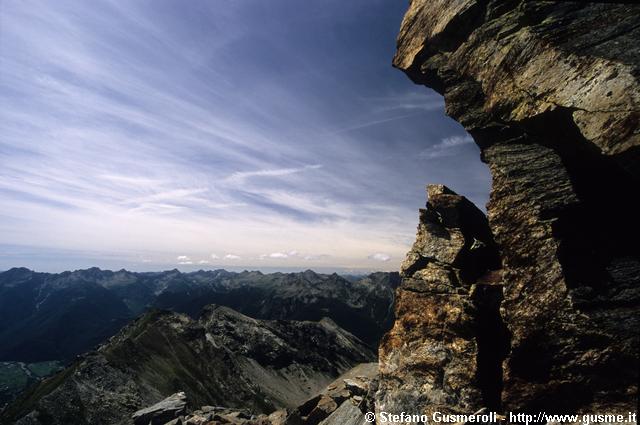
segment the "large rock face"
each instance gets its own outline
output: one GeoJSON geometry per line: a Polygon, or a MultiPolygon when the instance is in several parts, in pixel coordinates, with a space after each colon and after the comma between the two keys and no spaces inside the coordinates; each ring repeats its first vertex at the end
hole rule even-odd
{"type": "Polygon", "coordinates": [[[377,396],[377,412],[420,414],[437,412],[471,413],[483,406],[498,409],[501,386],[500,366],[508,347],[508,337],[498,311],[502,293],[499,255],[485,216],[471,202],[440,185],[430,185],[428,189],[428,208],[421,210],[416,241],[402,266],[403,281],[397,291],[395,325],[384,338],[380,348],[380,384],[377,396]]]}
{"type": "MultiPolygon", "coordinates": [[[[638,398],[638,341],[640,293],[639,236],[636,202],[640,172],[640,82],[640,5],[579,2],[444,0],[412,0],[402,25],[394,65],[404,71],[414,82],[431,87],[445,96],[447,113],[462,124],[475,139],[494,177],[488,209],[489,222],[501,255],[504,297],[500,310],[511,335],[511,348],[504,365],[503,407],[508,410],[591,411],[635,409],[638,398]]],[[[445,304],[417,300],[424,295],[416,294],[411,302],[421,303],[430,315],[447,308],[445,304]]],[[[460,242],[454,234],[444,251],[447,263],[460,242]]],[[[467,330],[451,335],[469,342],[467,330]]],[[[417,344],[415,350],[434,349],[430,344],[417,344]]],[[[450,277],[443,274],[437,279],[448,284],[450,277]]],[[[411,330],[401,340],[414,341],[411,330]]]]}

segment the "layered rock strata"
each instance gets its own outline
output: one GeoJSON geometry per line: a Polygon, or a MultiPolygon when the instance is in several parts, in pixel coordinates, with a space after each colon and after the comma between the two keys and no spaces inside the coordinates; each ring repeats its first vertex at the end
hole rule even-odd
{"type": "MultiPolygon", "coordinates": [[[[488,210],[489,222],[501,255],[504,296],[501,311],[511,335],[511,348],[504,365],[504,388],[500,396],[504,408],[512,411],[583,412],[636,409],[638,397],[638,331],[640,323],[640,280],[639,227],[635,205],[640,173],[640,47],[640,5],[593,2],[442,0],[412,0],[400,31],[394,65],[405,72],[415,83],[430,86],[445,97],[447,113],[465,127],[480,147],[494,179],[488,210]]],[[[399,347],[413,342],[415,351],[432,349],[433,344],[414,342],[415,325],[397,343],[399,347]]],[[[446,307],[415,295],[412,302],[433,313],[446,307]]],[[[478,398],[473,394],[463,397],[452,388],[452,406],[465,406],[478,398]]],[[[388,371],[397,364],[384,352],[382,369],[388,371]]],[[[449,336],[470,344],[467,329],[449,336]]],[[[447,282],[450,277],[438,268],[439,280],[447,282]]],[[[404,314],[400,309],[409,302],[400,300],[398,314],[404,314]]]]}
{"type": "Polygon", "coordinates": [[[380,349],[380,383],[377,395],[377,411],[391,413],[431,414],[436,411],[454,413],[472,413],[484,405],[498,410],[500,402],[501,379],[500,366],[508,348],[508,337],[498,310],[502,295],[499,255],[484,214],[465,198],[440,185],[429,185],[427,208],[421,210],[416,240],[401,268],[403,279],[396,295],[396,323],[383,339],[380,349]]]}

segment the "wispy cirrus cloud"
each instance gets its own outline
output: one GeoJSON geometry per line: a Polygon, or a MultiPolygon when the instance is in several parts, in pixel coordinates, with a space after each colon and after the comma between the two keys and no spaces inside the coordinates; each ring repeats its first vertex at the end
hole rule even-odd
{"type": "MultiPolygon", "coordinates": [[[[462,131],[442,114],[442,98],[412,84],[387,65],[404,7],[380,0],[314,1],[295,9],[283,0],[236,2],[220,9],[208,1],[195,0],[184,4],[111,2],[8,0],[0,7],[0,100],[5,107],[0,112],[0,228],[4,243],[37,247],[44,252],[85,252],[126,253],[131,259],[144,258],[144,266],[205,261],[256,264],[282,263],[285,257],[258,258],[265,253],[286,255],[286,263],[303,266],[310,260],[325,267],[368,267],[368,253],[387,252],[393,257],[383,267],[395,268],[413,236],[417,209],[424,202],[423,187],[426,182],[443,182],[483,203],[489,180],[472,144],[439,147],[440,141],[462,131]],[[423,165],[428,155],[440,155],[443,161],[423,165]],[[366,28],[379,36],[376,42],[356,28],[366,28]],[[432,153],[420,156],[435,141],[432,153]],[[296,247],[302,254],[292,255],[289,247],[296,247]]],[[[58,261],[61,268],[74,268],[72,255],[58,261]]],[[[24,264],[37,266],[29,256],[24,264]]]]}
{"type": "Polygon", "coordinates": [[[245,183],[248,179],[256,177],[278,177],[287,176],[300,173],[311,170],[322,168],[322,165],[318,164],[311,165],[306,165],[302,167],[292,168],[268,169],[251,171],[235,172],[223,180],[228,183],[239,184],[245,183]]]}
{"type": "Polygon", "coordinates": [[[429,159],[442,158],[440,157],[455,155],[455,149],[459,147],[473,143],[473,138],[468,134],[466,135],[457,135],[444,138],[439,142],[420,152],[419,156],[425,159],[429,159]]]}
{"type": "Polygon", "coordinates": [[[347,127],[341,128],[331,132],[331,135],[337,135],[335,134],[350,132],[380,125],[395,121],[402,120],[409,118],[416,117],[423,114],[423,111],[419,111],[406,114],[397,115],[395,116],[378,119],[369,120],[367,121],[354,124],[347,127]]]}

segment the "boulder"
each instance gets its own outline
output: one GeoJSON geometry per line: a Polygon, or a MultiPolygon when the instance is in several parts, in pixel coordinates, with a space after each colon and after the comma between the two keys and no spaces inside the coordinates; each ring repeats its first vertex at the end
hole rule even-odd
{"type": "Polygon", "coordinates": [[[171,421],[184,414],[186,410],[187,399],[184,392],[178,392],[151,406],[137,411],[132,416],[135,425],[163,425],[171,421]]]}

